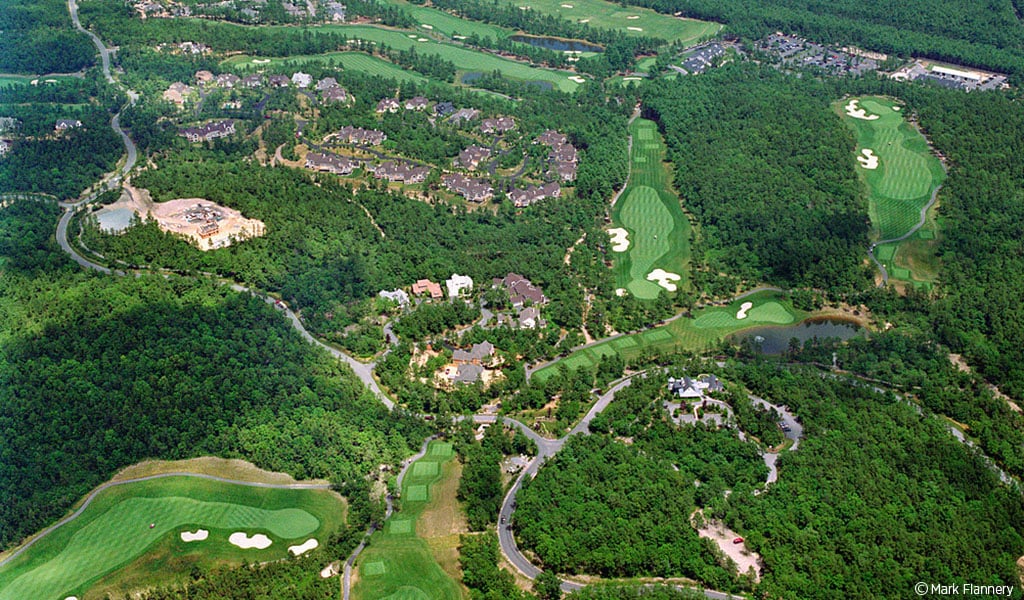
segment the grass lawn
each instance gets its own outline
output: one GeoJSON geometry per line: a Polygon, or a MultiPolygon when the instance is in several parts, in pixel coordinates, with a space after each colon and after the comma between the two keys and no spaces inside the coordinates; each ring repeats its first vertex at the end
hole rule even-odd
{"type": "Polygon", "coordinates": [[[619,4],[602,0],[508,0],[517,6],[526,6],[544,14],[553,15],[575,22],[585,21],[590,27],[617,30],[630,35],[660,38],[670,42],[678,41],[688,44],[694,44],[715,34],[721,29],[721,25],[715,23],[679,18],[659,13],[649,9],[634,7],[625,7],[619,4]]]}
{"type": "Polygon", "coordinates": [[[336,52],[322,55],[294,56],[283,58],[262,59],[244,55],[235,55],[223,61],[222,65],[233,70],[251,70],[277,66],[286,62],[299,65],[309,62],[334,62],[342,68],[365,73],[370,75],[390,78],[402,82],[427,83],[427,78],[414,72],[407,71],[391,63],[370,55],[358,52],[336,52]],[[255,61],[270,61],[268,62],[253,62],[255,61]]]}
{"type": "Polygon", "coordinates": [[[344,521],[344,499],[328,490],[265,489],[188,477],[169,477],[121,485],[102,491],[80,517],[54,531],[0,571],[0,600],[19,600],[29,598],[61,598],[72,595],[82,596],[103,577],[106,585],[116,579],[132,581],[142,586],[165,582],[176,574],[164,570],[170,565],[185,575],[192,564],[234,563],[275,560],[288,557],[288,546],[300,544],[311,537],[322,539],[336,531],[344,521]],[[274,542],[266,549],[242,549],[229,543],[228,537],[239,530],[249,535],[264,533],[274,542]],[[186,543],[179,538],[182,531],[209,530],[208,539],[186,543]],[[115,570],[131,565],[113,576],[115,570]],[[147,561],[150,554],[160,558],[147,561]]]}
{"type": "Polygon", "coordinates": [[[456,35],[467,36],[475,34],[481,37],[489,37],[493,39],[502,39],[512,34],[512,30],[489,24],[460,18],[434,8],[414,4],[405,0],[385,0],[385,4],[390,4],[400,7],[409,13],[420,29],[428,32],[439,33],[452,37],[456,35]]]}
{"type": "Polygon", "coordinates": [[[401,491],[401,507],[387,522],[384,528],[373,535],[371,542],[360,556],[356,569],[358,577],[352,591],[354,600],[457,600],[463,598],[463,590],[457,582],[457,534],[452,529],[464,529],[455,498],[459,474],[451,444],[435,441],[429,445],[427,454],[413,465],[405,477],[401,491]]]}
{"type": "MultiPolygon", "coordinates": [[[[859,107],[865,110],[868,116],[878,116],[873,120],[855,118],[846,114],[845,107],[849,99],[834,103],[835,110],[857,134],[856,156],[861,156],[861,150],[870,149],[879,159],[877,169],[867,169],[857,162],[857,171],[868,188],[868,203],[873,239],[891,239],[904,235],[918,222],[920,211],[929,201],[932,193],[945,177],[941,163],[931,152],[923,135],[904,119],[899,103],[880,97],[859,98],[859,107]]],[[[878,257],[895,279],[934,282],[938,269],[936,251],[939,235],[937,220],[930,214],[920,232],[892,249],[880,247],[878,257]],[[905,251],[903,246],[911,246],[913,250],[905,251]]]]}
{"type": "Polygon", "coordinates": [[[693,319],[680,318],[665,325],[639,333],[618,338],[575,352],[555,365],[547,367],[533,374],[532,379],[542,384],[562,365],[571,370],[582,367],[589,368],[596,366],[602,355],[616,353],[628,360],[635,358],[646,352],[661,354],[679,351],[701,351],[717,343],[729,335],[746,329],[767,325],[782,325],[796,323],[812,316],[792,307],[790,302],[774,292],[762,292],[722,307],[706,308],[695,312],[693,319]],[[750,302],[754,305],[747,311],[747,317],[743,319],[735,318],[744,302],[750,302]]]}
{"type": "Polygon", "coordinates": [[[630,126],[633,143],[631,157],[632,169],[627,187],[612,210],[613,227],[624,228],[628,231],[629,249],[621,253],[613,252],[616,287],[625,289],[640,299],[655,299],[664,288],[646,278],[655,267],[681,275],[682,279],[677,284],[683,289],[689,285],[690,249],[691,225],[670,185],[671,175],[665,159],[665,146],[655,124],[650,120],[636,119],[630,126]]]}

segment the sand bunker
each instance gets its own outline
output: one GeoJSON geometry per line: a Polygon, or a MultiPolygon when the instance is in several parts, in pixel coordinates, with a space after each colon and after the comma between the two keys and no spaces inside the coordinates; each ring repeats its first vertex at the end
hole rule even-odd
{"type": "Polygon", "coordinates": [[[78,598],[74,596],[68,596],[70,597],[66,597],[65,600],[78,600],[78,598]]]}
{"type": "Polygon", "coordinates": [[[433,26],[428,24],[421,24],[421,27],[425,29],[432,30],[433,28],[433,26]]]}
{"type": "Polygon", "coordinates": [[[587,19],[583,19],[579,21],[579,23],[584,24],[589,23],[590,19],[588,17],[587,19]]]}
{"type": "Polygon", "coordinates": [[[207,539],[209,534],[208,530],[199,529],[195,532],[184,531],[179,534],[183,542],[203,541],[207,539]]]}
{"type": "Polygon", "coordinates": [[[586,80],[582,77],[578,76],[569,76],[568,79],[579,84],[583,84],[586,80]]]}
{"type": "Polygon", "coordinates": [[[245,549],[264,549],[270,546],[272,542],[265,534],[256,534],[251,537],[243,532],[236,532],[229,536],[229,542],[238,547],[245,549]]]}
{"type": "Polygon", "coordinates": [[[329,578],[334,576],[340,574],[340,563],[336,561],[329,564],[323,569],[321,570],[320,575],[323,578],[329,578]]]}
{"type": "Polygon", "coordinates": [[[253,59],[252,62],[254,64],[268,64],[271,62],[270,59],[253,59]]]}
{"type": "Polygon", "coordinates": [[[901,110],[901,107],[897,106],[893,106],[892,108],[894,111],[898,111],[901,110]]]}
{"type": "Polygon", "coordinates": [[[753,307],[753,302],[745,302],[742,303],[739,311],[737,312],[736,317],[738,319],[743,319],[747,318],[747,311],[753,307]]]}
{"type": "Polygon", "coordinates": [[[629,20],[636,20],[640,18],[640,16],[636,15],[633,15],[625,17],[629,20]]]}
{"type": "Polygon", "coordinates": [[[411,39],[416,39],[417,37],[417,35],[415,34],[408,34],[407,38],[408,36],[411,39]]]}
{"type": "Polygon", "coordinates": [[[299,556],[318,547],[318,541],[314,538],[307,539],[307,541],[300,545],[289,546],[288,551],[295,556],[299,556]]]}
{"type": "Polygon", "coordinates": [[[424,42],[429,41],[425,38],[419,38],[418,37],[417,42],[424,42]]]}
{"type": "Polygon", "coordinates": [[[627,27],[628,30],[633,31],[637,31],[642,32],[643,30],[642,28],[638,27],[627,27]]]}
{"type": "Polygon", "coordinates": [[[863,168],[871,170],[877,169],[879,162],[879,157],[874,155],[873,150],[865,148],[861,150],[862,155],[856,157],[863,168]]]}
{"type": "Polygon", "coordinates": [[[560,6],[563,8],[571,9],[574,8],[573,5],[567,4],[561,4],[560,6]]]}
{"type": "Polygon", "coordinates": [[[647,280],[654,281],[668,291],[673,292],[677,290],[677,286],[674,282],[681,280],[681,276],[675,273],[668,272],[658,268],[647,275],[647,280]]]}
{"type": "Polygon", "coordinates": [[[642,79],[641,77],[631,76],[627,77],[624,77],[623,80],[626,81],[638,81],[642,79]]]}
{"type": "Polygon", "coordinates": [[[858,107],[859,99],[852,99],[844,108],[847,115],[853,118],[856,118],[864,120],[876,120],[880,117],[877,115],[868,115],[864,109],[858,107]]]}
{"type": "Polygon", "coordinates": [[[609,234],[611,235],[612,251],[617,252],[625,252],[629,247],[630,243],[627,237],[629,232],[623,228],[609,228],[609,234]]]}
{"type": "Polygon", "coordinates": [[[615,291],[616,296],[623,297],[627,294],[627,290],[624,288],[617,288],[615,291]]]}

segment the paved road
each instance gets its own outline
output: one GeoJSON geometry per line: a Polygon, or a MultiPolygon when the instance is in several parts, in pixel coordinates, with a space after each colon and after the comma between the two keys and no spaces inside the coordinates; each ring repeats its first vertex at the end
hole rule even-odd
{"type": "Polygon", "coordinates": [[[83,503],[75,512],[53,525],[47,528],[23,546],[0,562],[1,567],[12,561],[38,542],[54,531],[79,517],[88,507],[97,495],[103,491],[112,487],[133,483],[172,477],[189,477],[245,486],[273,489],[331,489],[330,484],[299,483],[285,484],[275,484],[235,480],[212,475],[183,472],[172,472],[116,481],[106,482],[95,489],[88,495],[83,503]]]}
{"type": "Polygon", "coordinates": [[[96,35],[82,27],[78,15],[78,8],[75,0],[68,0],[68,9],[74,25],[80,31],[88,35],[98,49],[101,59],[103,73],[108,83],[114,84],[115,82],[110,73],[110,64],[109,51],[102,42],[96,35]]]}

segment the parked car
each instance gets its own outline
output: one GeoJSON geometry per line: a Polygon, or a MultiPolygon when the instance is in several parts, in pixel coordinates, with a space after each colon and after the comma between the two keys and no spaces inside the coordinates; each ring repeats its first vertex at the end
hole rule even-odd
{"type": "Polygon", "coordinates": [[[734,544],[739,544],[744,542],[744,538],[740,537],[736,537],[733,541],[734,544]]]}

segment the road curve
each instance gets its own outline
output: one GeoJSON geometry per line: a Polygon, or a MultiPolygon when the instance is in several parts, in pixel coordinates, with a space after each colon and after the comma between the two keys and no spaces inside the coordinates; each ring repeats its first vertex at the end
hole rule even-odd
{"type": "Polygon", "coordinates": [[[88,495],[83,503],[75,512],[47,528],[9,556],[0,561],[0,568],[12,561],[38,542],[54,531],[79,517],[88,507],[97,495],[103,491],[112,487],[128,484],[171,477],[190,477],[244,486],[272,489],[331,489],[331,484],[304,483],[298,482],[290,484],[274,484],[258,482],[235,480],[206,474],[183,472],[172,472],[128,479],[107,482],[97,487],[88,495]]]}

